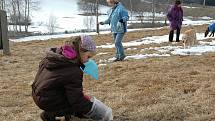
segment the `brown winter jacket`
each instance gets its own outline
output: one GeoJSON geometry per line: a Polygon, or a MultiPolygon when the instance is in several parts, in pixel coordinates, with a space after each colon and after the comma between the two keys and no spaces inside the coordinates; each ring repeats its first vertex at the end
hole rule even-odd
{"type": "Polygon", "coordinates": [[[89,112],[92,106],[92,102],[87,98],[84,96],[83,91],[82,83],[83,73],[80,68],[80,65],[77,60],[69,60],[59,53],[56,53],[52,51],[51,51],[49,52],[48,52],[46,57],[40,62],[39,69],[36,76],[33,84],[32,85],[32,95],[34,100],[38,107],[39,107],[43,110],[48,111],[56,111],[66,109],[71,109],[71,111],[81,113],[85,113],[89,112]]]}

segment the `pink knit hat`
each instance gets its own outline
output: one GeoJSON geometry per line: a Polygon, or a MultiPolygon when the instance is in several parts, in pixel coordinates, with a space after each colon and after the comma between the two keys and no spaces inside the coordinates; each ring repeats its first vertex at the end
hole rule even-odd
{"type": "Polygon", "coordinates": [[[92,39],[89,35],[82,35],[80,36],[81,38],[81,48],[82,48],[89,51],[96,52],[96,45],[92,39]]]}

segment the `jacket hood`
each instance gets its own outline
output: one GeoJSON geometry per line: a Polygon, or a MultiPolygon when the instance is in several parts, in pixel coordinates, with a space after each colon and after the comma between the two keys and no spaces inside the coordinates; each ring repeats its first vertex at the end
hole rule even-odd
{"type": "Polygon", "coordinates": [[[61,51],[57,52],[52,51],[48,51],[46,54],[45,61],[46,61],[45,66],[45,68],[49,69],[49,70],[57,68],[60,68],[72,66],[78,66],[80,65],[80,61],[79,63],[78,58],[70,59],[69,59],[65,57],[60,53],[62,53],[61,51]]]}

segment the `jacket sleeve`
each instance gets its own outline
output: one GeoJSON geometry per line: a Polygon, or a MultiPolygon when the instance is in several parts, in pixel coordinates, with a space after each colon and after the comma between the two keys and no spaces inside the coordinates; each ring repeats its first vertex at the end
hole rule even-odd
{"type": "Polygon", "coordinates": [[[120,19],[123,19],[123,22],[127,22],[129,20],[129,16],[127,10],[124,8],[122,8],[120,12],[122,18],[120,19]]]}
{"type": "Polygon", "coordinates": [[[71,76],[67,76],[67,80],[68,79],[66,84],[64,84],[65,92],[68,100],[71,106],[75,108],[73,109],[77,109],[75,110],[78,111],[82,112],[82,111],[86,112],[90,110],[89,107],[90,102],[91,104],[90,100],[85,97],[83,92],[82,81],[82,75],[77,73],[76,73],[72,75],[72,78],[71,76]]]}
{"type": "Polygon", "coordinates": [[[104,21],[104,24],[110,24],[110,20],[111,22],[110,17],[112,16],[109,16],[107,20],[104,21]]]}
{"type": "Polygon", "coordinates": [[[180,21],[184,21],[184,12],[182,8],[181,7],[182,15],[182,20],[180,21]]]}
{"type": "Polygon", "coordinates": [[[170,22],[171,21],[173,20],[172,15],[172,7],[168,10],[167,14],[167,18],[170,22]]]}

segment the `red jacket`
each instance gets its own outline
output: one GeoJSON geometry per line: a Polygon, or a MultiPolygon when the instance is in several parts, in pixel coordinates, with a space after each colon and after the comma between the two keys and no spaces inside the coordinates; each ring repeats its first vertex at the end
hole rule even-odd
{"type": "Polygon", "coordinates": [[[37,105],[37,106],[46,111],[56,111],[70,108],[73,112],[82,112],[86,113],[90,111],[92,106],[92,102],[84,96],[82,83],[83,73],[79,66],[82,65],[78,63],[77,58],[73,60],[70,60],[66,58],[61,54],[50,51],[51,52],[48,52],[46,57],[40,62],[39,69],[36,76],[33,84],[32,85],[32,95],[34,100],[37,105]]]}

